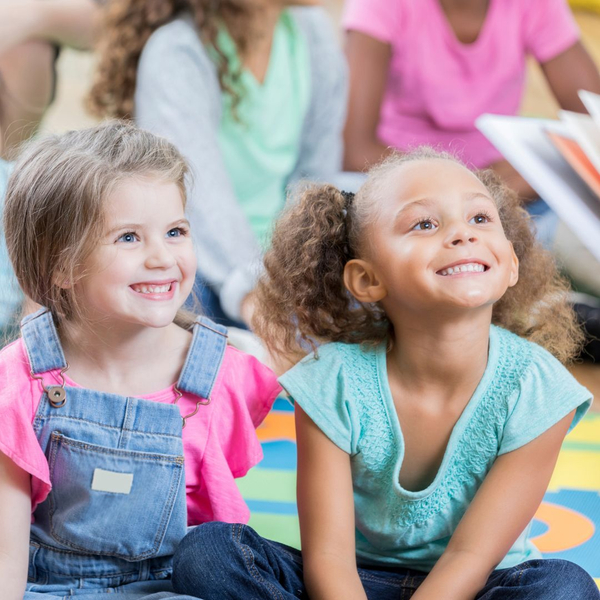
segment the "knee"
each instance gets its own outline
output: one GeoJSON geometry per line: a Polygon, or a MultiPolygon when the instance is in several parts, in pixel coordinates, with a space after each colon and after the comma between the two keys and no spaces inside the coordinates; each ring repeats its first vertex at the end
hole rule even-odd
{"type": "MultiPolygon", "coordinates": [[[[537,571],[537,582],[543,592],[540,598],[549,599],[557,599],[569,598],[569,600],[600,600],[600,593],[596,584],[590,575],[583,569],[571,561],[553,559],[535,561],[534,571],[537,571]]],[[[530,576],[526,574],[522,583],[526,583],[530,576]]]]}
{"type": "Polygon", "coordinates": [[[243,525],[218,522],[211,522],[197,526],[188,533],[179,544],[173,559],[173,587],[177,593],[189,594],[208,598],[212,597],[210,590],[220,589],[226,582],[228,573],[236,562],[237,547],[234,541],[238,529],[246,527],[243,525]]]}

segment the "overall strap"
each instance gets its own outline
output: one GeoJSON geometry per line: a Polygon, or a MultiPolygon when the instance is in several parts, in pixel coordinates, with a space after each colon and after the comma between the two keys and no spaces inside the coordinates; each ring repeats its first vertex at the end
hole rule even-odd
{"type": "Polygon", "coordinates": [[[67,364],[59,339],[52,315],[48,309],[43,308],[21,320],[21,331],[32,373],[39,374],[58,369],[64,369],[67,364]]]}
{"type": "Polygon", "coordinates": [[[224,356],[227,340],[227,330],[224,326],[216,324],[206,317],[199,317],[194,325],[194,331],[192,343],[189,351],[177,385],[178,389],[195,395],[205,399],[209,399],[224,356]]]}

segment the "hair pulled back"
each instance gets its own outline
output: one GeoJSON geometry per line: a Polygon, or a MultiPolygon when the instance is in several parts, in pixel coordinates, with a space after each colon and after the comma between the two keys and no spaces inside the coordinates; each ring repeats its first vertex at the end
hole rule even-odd
{"type": "Polygon", "coordinates": [[[4,228],[8,252],[18,281],[25,294],[35,302],[48,308],[59,323],[62,318],[70,319],[82,312],[72,286],[85,275],[83,265],[103,234],[105,225],[105,200],[118,183],[133,176],[151,176],[178,185],[185,205],[185,179],[188,169],[185,161],[175,147],[164,139],[122,121],[111,121],[93,128],[45,137],[27,144],[16,164],[7,186],[4,214],[4,228]]]}
{"type": "MultiPolygon", "coordinates": [[[[275,228],[272,245],[265,257],[265,271],[257,288],[257,309],[254,321],[255,329],[273,353],[297,359],[319,343],[336,342],[378,344],[385,340],[393,340],[392,326],[379,304],[361,304],[346,290],[343,280],[344,265],[353,257],[360,257],[365,240],[364,229],[377,215],[378,199],[387,193],[388,175],[404,163],[417,160],[438,159],[457,161],[453,156],[426,147],[407,154],[391,156],[371,170],[365,183],[348,206],[341,192],[331,185],[309,187],[282,215],[275,228]]],[[[567,297],[568,283],[559,273],[552,257],[535,239],[530,218],[517,197],[491,170],[474,173],[489,191],[497,206],[506,237],[511,241],[519,261],[519,280],[493,306],[492,322],[544,347],[564,363],[569,362],[581,347],[583,336],[567,297]]]]}
{"type": "Polygon", "coordinates": [[[218,28],[221,23],[225,25],[235,45],[239,57],[244,55],[254,34],[254,29],[251,25],[256,9],[247,0],[120,0],[109,2],[98,46],[99,60],[88,101],[89,108],[94,114],[103,117],[132,118],[134,110],[134,98],[138,63],[143,49],[153,32],[184,11],[191,13],[203,41],[214,48],[218,57],[217,73],[221,88],[232,95],[234,112],[240,100],[240,93],[237,85],[241,72],[231,70],[229,62],[216,43],[218,28]]]}

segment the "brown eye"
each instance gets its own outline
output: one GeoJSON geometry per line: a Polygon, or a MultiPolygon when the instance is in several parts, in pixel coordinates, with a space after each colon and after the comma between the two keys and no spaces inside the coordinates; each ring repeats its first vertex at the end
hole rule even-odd
{"type": "Polygon", "coordinates": [[[417,230],[426,231],[432,230],[436,227],[434,223],[431,219],[426,219],[419,221],[413,228],[413,230],[417,230]]]}

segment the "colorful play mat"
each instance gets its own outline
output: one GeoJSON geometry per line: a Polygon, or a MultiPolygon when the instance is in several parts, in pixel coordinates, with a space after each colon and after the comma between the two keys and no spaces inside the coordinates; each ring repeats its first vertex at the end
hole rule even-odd
{"type": "MultiPolygon", "coordinates": [[[[565,440],[551,483],[535,519],[533,529],[534,541],[547,558],[560,558],[573,561],[588,571],[600,586],[600,414],[589,414],[565,440]]],[[[252,512],[250,524],[265,537],[298,547],[300,542],[295,495],[296,450],[293,411],[291,405],[283,399],[279,399],[258,432],[264,451],[264,460],[238,483],[252,512]]]]}

